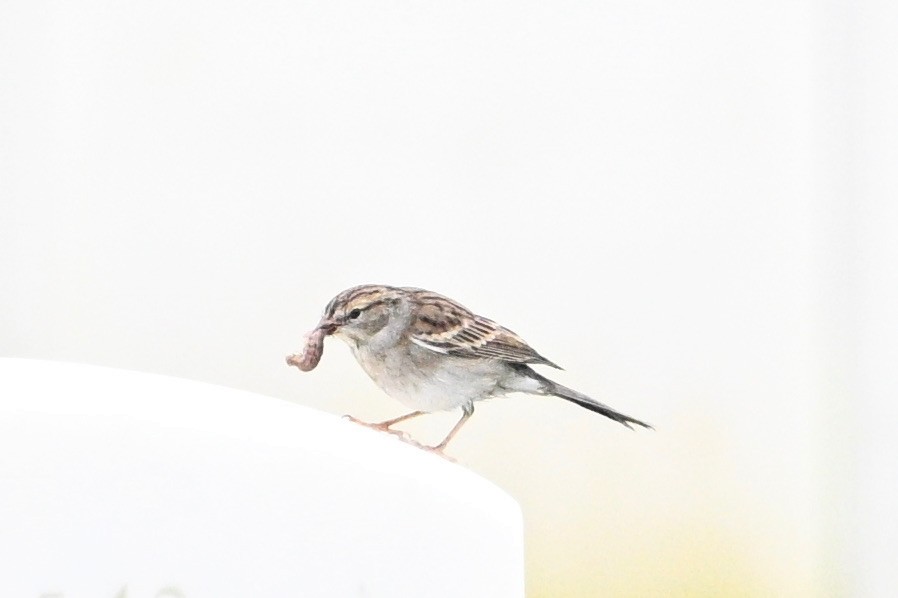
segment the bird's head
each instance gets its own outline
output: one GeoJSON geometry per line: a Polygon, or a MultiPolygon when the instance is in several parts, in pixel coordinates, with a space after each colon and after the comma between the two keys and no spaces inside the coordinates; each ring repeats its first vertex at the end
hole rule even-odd
{"type": "Polygon", "coordinates": [[[340,293],[329,302],[317,327],[327,335],[336,335],[347,341],[359,342],[367,340],[388,325],[392,317],[400,312],[406,301],[407,290],[381,285],[363,285],[348,289],[340,293]]]}

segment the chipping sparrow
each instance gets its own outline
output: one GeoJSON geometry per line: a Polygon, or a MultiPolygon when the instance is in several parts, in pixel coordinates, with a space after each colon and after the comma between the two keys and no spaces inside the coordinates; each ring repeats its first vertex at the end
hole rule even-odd
{"type": "Polygon", "coordinates": [[[623,414],[576,391],[549,380],[532,369],[530,363],[560,368],[534,350],[518,335],[490,320],[475,314],[451,299],[423,289],[372,285],[363,285],[344,290],[330,301],[318,325],[308,336],[304,354],[289,356],[287,362],[305,371],[315,368],[322,354],[324,337],[333,334],[345,341],[364,370],[386,393],[414,411],[401,417],[368,426],[402,436],[391,428],[393,424],[427,413],[461,407],[463,415],[443,441],[429,449],[441,452],[474,411],[474,402],[515,392],[557,396],[603,415],[628,427],[632,424],[652,428],[648,424],[623,414]]]}

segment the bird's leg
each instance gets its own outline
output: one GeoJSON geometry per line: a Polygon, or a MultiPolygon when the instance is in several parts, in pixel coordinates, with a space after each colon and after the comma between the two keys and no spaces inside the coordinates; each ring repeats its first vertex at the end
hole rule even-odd
{"type": "Polygon", "coordinates": [[[455,425],[444,439],[437,445],[430,447],[425,447],[431,451],[439,454],[443,454],[443,451],[447,445],[460,429],[463,425],[473,414],[473,404],[467,404],[463,406],[463,414],[459,421],[455,425]]]}
{"type": "Polygon", "coordinates": [[[409,413],[390,420],[385,421],[378,424],[374,424],[374,427],[379,428],[385,429],[389,428],[394,425],[403,421],[425,414],[427,412],[421,411],[415,411],[409,413]]]}
{"type": "Polygon", "coordinates": [[[397,436],[405,440],[408,435],[404,432],[391,429],[391,426],[406,420],[425,414],[427,412],[421,411],[415,411],[393,419],[378,423],[373,423],[365,422],[348,415],[344,417],[358,424],[380,431],[389,433],[397,436]]]}
{"type": "Polygon", "coordinates": [[[424,450],[440,455],[450,461],[454,462],[455,460],[444,453],[444,449],[466,421],[473,415],[473,405],[469,404],[463,406],[463,413],[460,419],[441,442],[434,446],[424,445],[413,439],[409,435],[402,431],[393,429],[390,427],[400,422],[428,413],[423,411],[415,411],[393,419],[378,423],[371,423],[362,421],[346,414],[344,418],[361,425],[397,436],[400,440],[424,450]]]}

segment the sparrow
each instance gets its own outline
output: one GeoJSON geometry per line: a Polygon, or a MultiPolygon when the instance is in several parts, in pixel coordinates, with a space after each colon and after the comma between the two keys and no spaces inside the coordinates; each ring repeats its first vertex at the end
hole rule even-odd
{"type": "Polygon", "coordinates": [[[533,369],[533,364],[561,368],[531,348],[520,336],[491,320],[476,314],[452,299],[425,289],[379,285],[363,285],[350,288],[338,294],[328,303],[318,324],[309,334],[302,354],[288,356],[287,363],[308,372],[316,366],[322,355],[324,338],[333,335],[346,342],[363,370],[388,395],[413,411],[381,423],[367,423],[351,418],[358,423],[408,439],[405,434],[392,429],[395,424],[428,413],[461,408],[462,416],[441,442],[433,446],[418,446],[441,453],[473,413],[475,402],[516,392],[558,397],[605,416],[632,429],[631,424],[651,429],[649,424],[624,414],[577,391],[550,380],[533,369]]]}

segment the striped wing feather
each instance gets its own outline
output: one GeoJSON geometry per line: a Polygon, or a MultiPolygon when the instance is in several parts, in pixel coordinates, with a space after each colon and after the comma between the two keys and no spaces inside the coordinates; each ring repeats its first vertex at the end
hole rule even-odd
{"type": "Polygon", "coordinates": [[[474,314],[462,306],[442,296],[430,293],[419,293],[418,298],[421,303],[414,325],[413,341],[420,346],[442,353],[461,357],[497,359],[512,363],[521,363],[544,364],[557,368],[560,367],[540,355],[515,333],[486,318],[474,314]]]}

